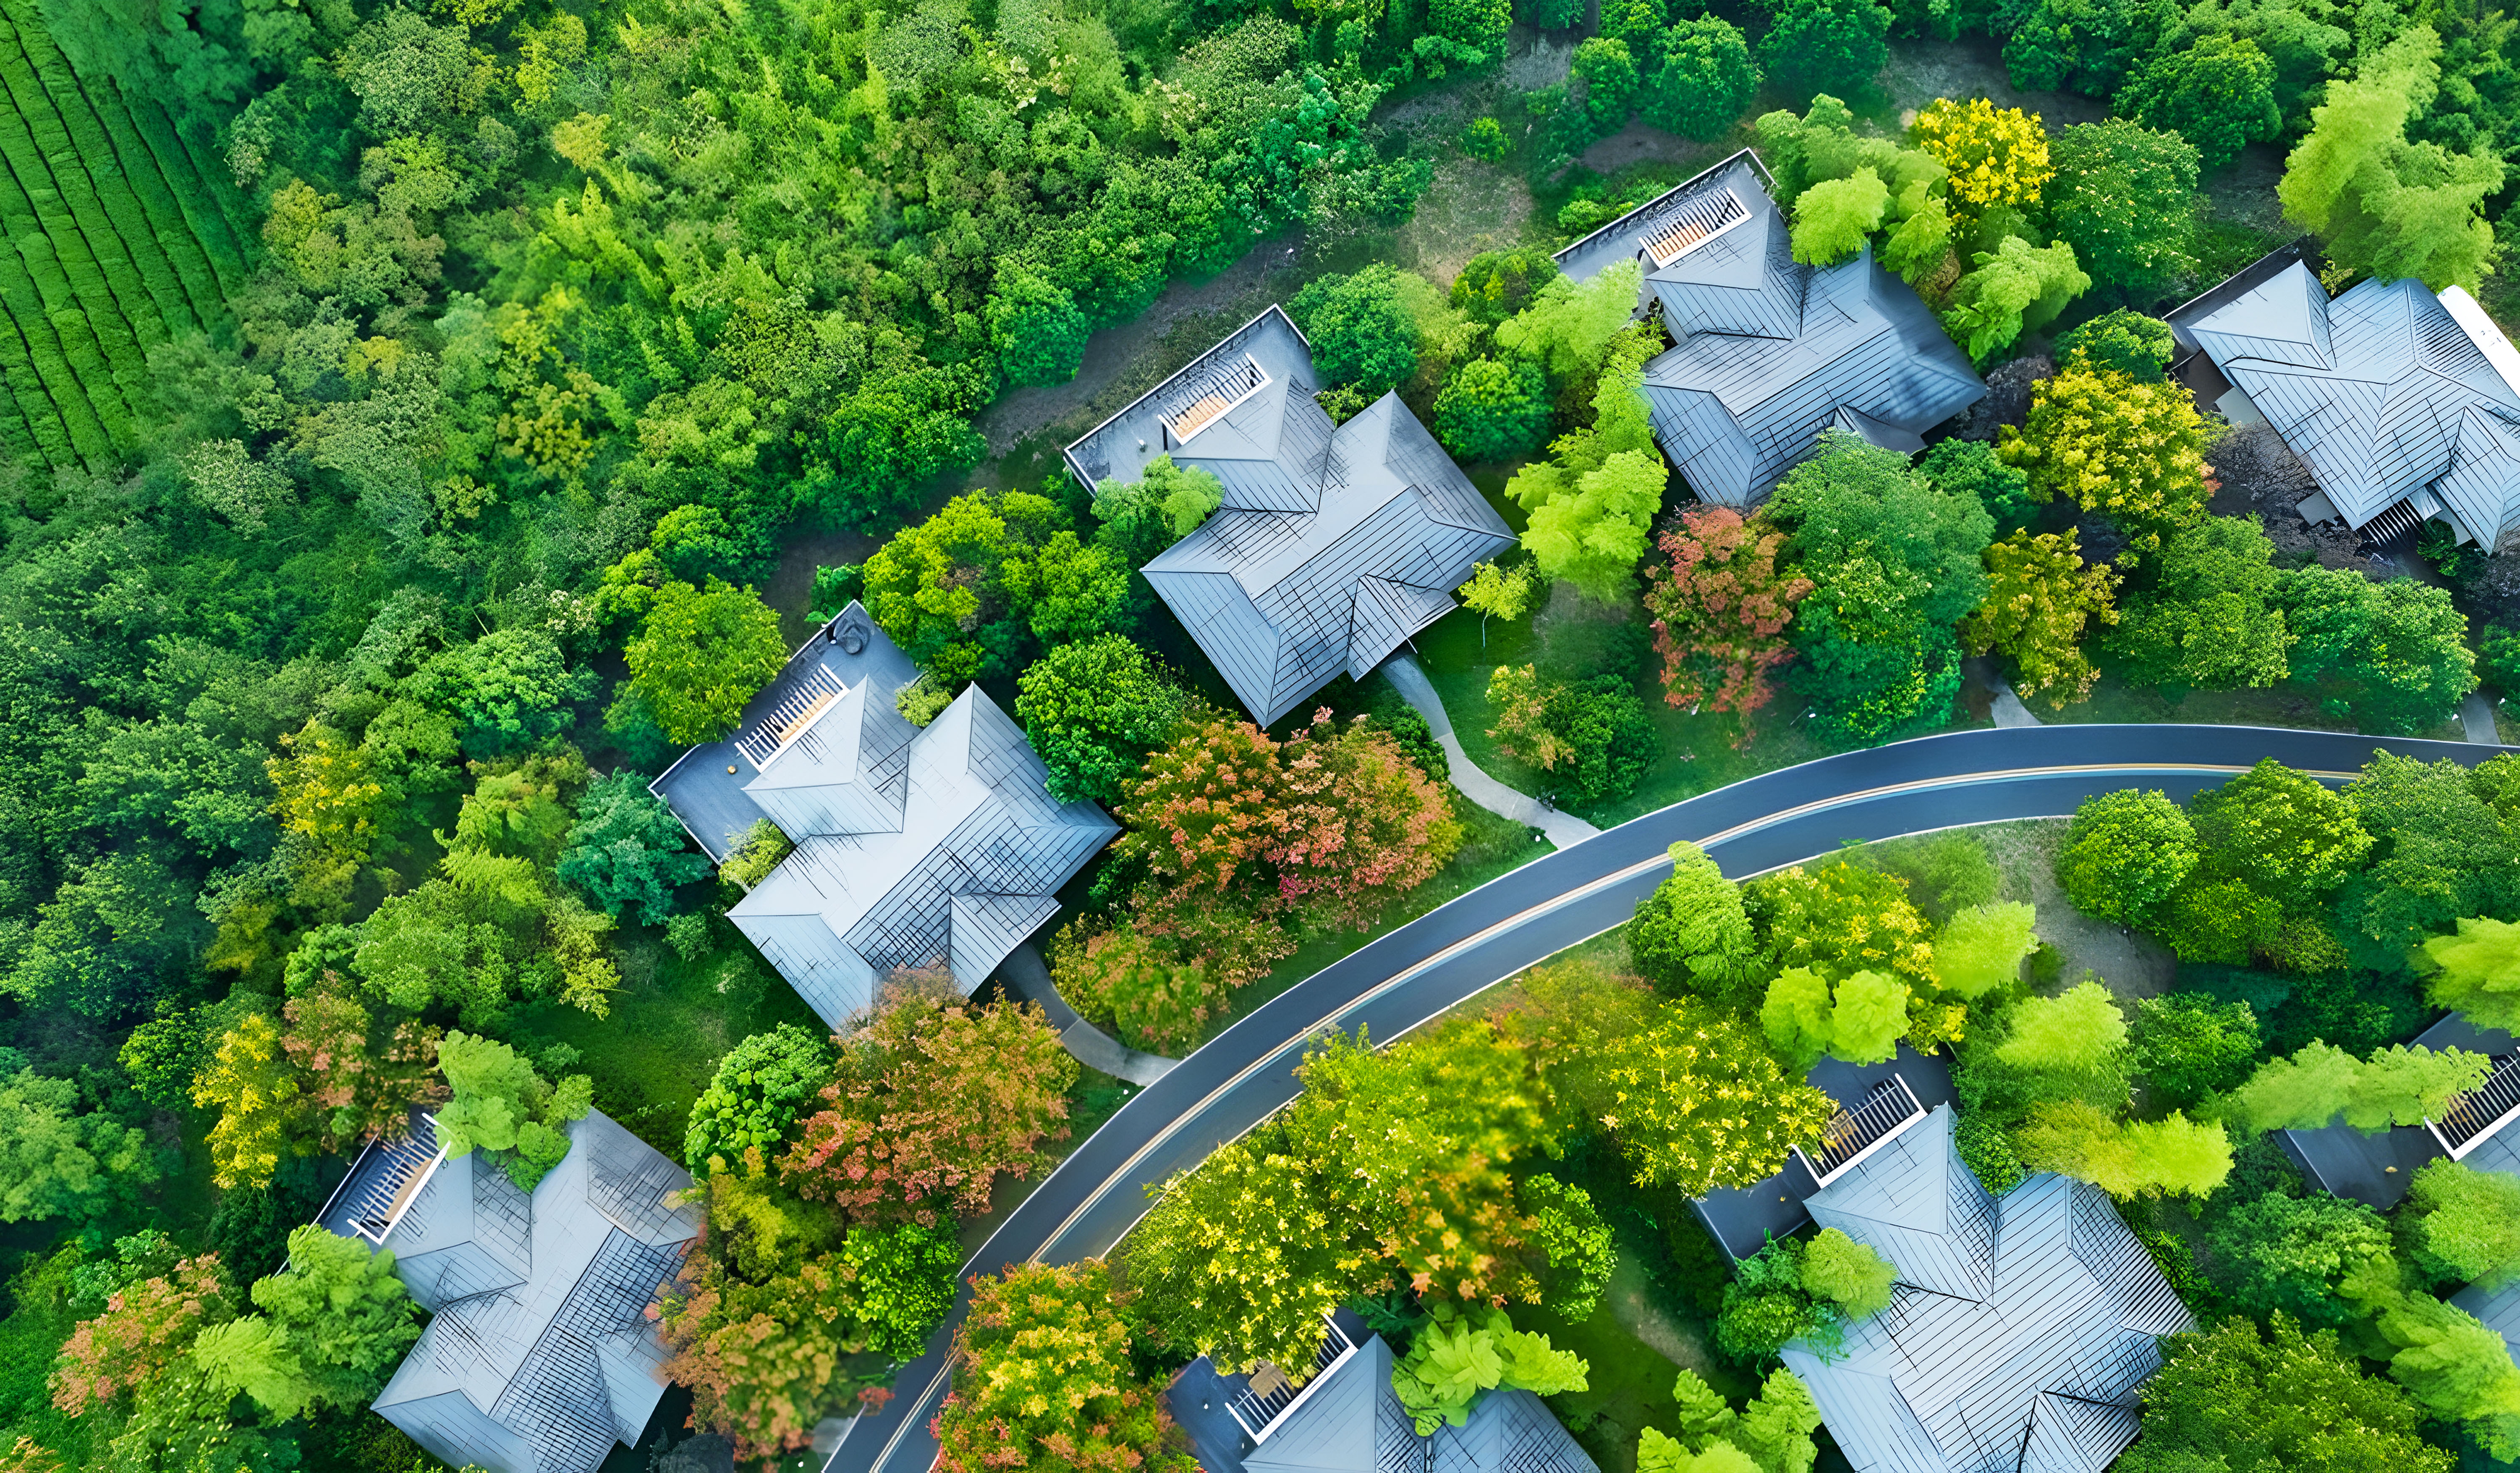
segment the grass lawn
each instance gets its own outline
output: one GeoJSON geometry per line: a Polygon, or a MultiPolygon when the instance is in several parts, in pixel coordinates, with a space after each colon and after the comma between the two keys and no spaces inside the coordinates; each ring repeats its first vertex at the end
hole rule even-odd
{"type": "Polygon", "coordinates": [[[592,1077],[596,1106],[678,1163],[689,1112],[724,1055],[745,1036],[790,1022],[819,1033],[825,1026],[793,990],[782,982],[729,924],[714,926],[715,948],[689,962],[663,944],[661,928],[626,929],[614,953],[624,980],[602,1020],[559,1002],[545,1001],[522,1009],[512,1039],[521,1051],[540,1062],[556,1044],[574,1049],[578,1058],[562,1070],[545,1065],[545,1072],[584,1072],[592,1077]]]}

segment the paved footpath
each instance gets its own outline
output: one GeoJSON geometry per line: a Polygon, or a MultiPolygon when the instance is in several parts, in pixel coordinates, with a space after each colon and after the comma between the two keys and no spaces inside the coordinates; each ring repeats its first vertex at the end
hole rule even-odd
{"type": "MultiPolygon", "coordinates": [[[[1666,848],[1677,839],[1696,841],[1736,880],[1833,852],[1843,844],[2004,820],[2070,815],[2085,798],[2126,787],[2156,788],[2181,801],[2272,758],[2340,785],[2380,750],[2472,765],[2505,748],[2255,726],[2074,724],[1969,730],[1850,753],[1766,773],[1645,815],[1527,864],[1376,939],[1256,1009],[1147,1087],[1056,1168],[964,1266],[966,1277],[1022,1261],[1066,1262],[1107,1254],[1139,1220],[1162,1184],[1282,1107],[1299,1089],[1294,1071],[1311,1041],[1333,1030],[1365,1029],[1385,1043],[1535,963],[1621,924],[1669,870],[1666,848]]],[[[828,1462],[828,1473],[923,1473],[936,1454],[928,1426],[948,1388],[947,1356],[968,1290],[922,1356],[899,1373],[892,1402],[852,1424],[828,1462]]]]}
{"type": "Polygon", "coordinates": [[[1590,822],[1560,811],[1491,777],[1468,758],[1433,686],[1412,656],[1404,654],[1387,661],[1380,669],[1411,707],[1425,718],[1447,757],[1452,784],[1476,806],[1542,831],[1553,846],[1561,851],[1601,832],[1590,822]]]}

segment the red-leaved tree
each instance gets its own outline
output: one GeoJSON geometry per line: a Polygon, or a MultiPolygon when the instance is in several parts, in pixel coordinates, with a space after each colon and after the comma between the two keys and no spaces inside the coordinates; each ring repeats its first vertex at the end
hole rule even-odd
{"type": "Polygon", "coordinates": [[[64,1412],[77,1417],[113,1403],[121,1394],[151,1381],[186,1352],[202,1330],[233,1318],[239,1302],[225,1281],[215,1253],[180,1261],[166,1275],[139,1281],[110,1296],[104,1313],[79,1323],[62,1348],[49,1383],[54,1403],[64,1412]]]}
{"type": "Polygon", "coordinates": [[[1195,725],[1151,757],[1119,811],[1125,830],[1113,847],[1124,859],[1142,863],[1159,890],[1203,901],[1238,898],[1259,879],[1257,871],[1285,822],[1280,808],[1280,753],[1277,744],[1251,722],[1215,715],[1195,725]]]}
{"type": "Polygon", "coordinates": [[[1793,656],[1783,633],[1793,618],[1793,606],[1815,587],[1810,579],[1779,571],[1777,560],[1785,533],[1727,508],[1702,506],[1684,513],[1680,529],[1663,532],[1658,543],[1671,565],[1649,567],[1645,604],[1652,615],[1656,648],[1665,662],[1662,677],[1670,706],[1707,705],[1716,711],[1747,714],[1765,705],[1775,693],[1768,674],[1793,656]]]}
{"type": "Polygon", "coordinates": [[[783,1176],[801,1196],[833,1204],[853,1221],[935,1223],[941,1214],[984,1214],[999,1174],[1030,1175],[1042,1163],[1040,1145],[1066,1137],[1064,1091],[1077,1070],[1038,1004],[974,1006],[959,998],[943,973],[896,972],[867,1021],[841,1039],[837,1079],[821,1093],[826,1107],[805,1121],[800,1140],[780,1160],[783,1176]]]}
{"type": "Polygon", "coordinates": [[[1446,796],[1383,730],[1361,717],[1341,729],[1324,709],[1278,751],[1283,824],[1263,852],[1277,870],[1279,896],[1318,927],[1369,930],[1384,909],[1440,870],[1461,847],[1462,832],[1446,796]]]}

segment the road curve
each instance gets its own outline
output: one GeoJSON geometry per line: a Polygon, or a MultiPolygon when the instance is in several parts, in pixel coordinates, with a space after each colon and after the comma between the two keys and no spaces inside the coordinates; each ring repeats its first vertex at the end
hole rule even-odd
{"type": "MultiPolygon", "coordinates": [[[[2341,783],[2380,750],[2474,765],[2505,748],[2277,728],[2149,724],[2044,726],[1954,732],[1823,759],[1760,775],[1645,815],[1521,867],[1380,937],[1273,999],[1198,1050],[1122,1108],[1041,1183],[965,1265],[966,1277],[1023,1261],[1066,1262],[1107,1253],[1148,1209],[1151,1189],[1263,1120],[1298,1092],[1293,1071],[1310,1039],[1361,1026],[1385,1042],[1550,955],[1623,923],[1668,870],[1668,845],[1693,839],[1736,879],[1823,854],[1847,841],[1870,841],[1957,826],[2070,814],[2085,798],[2125,787],[2158,788],[2181,801],[2269,758],[2341,783]]],[[[946,1351],[964,1311],[960,1301],[923,1357],[901,1371],[891,1403],[858,1419],[830,1460],[826,1473],[923,1473],[935,1456],[927,1425],[947,1391],[946,1351]]]]}

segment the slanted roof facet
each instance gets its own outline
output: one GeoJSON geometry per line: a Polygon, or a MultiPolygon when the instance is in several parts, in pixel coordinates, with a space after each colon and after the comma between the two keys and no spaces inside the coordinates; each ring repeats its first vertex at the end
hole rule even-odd
{"type": "Polygon", "coordinates": [[[598,1111],[566,1126],[571,1150],[528,1196],[479,1152],[445,1159],[382,1246],[397,1255],[394,1271],[433,1317],[373,1405],[442,1462],[502,1473],[592,1473],[619,1443],[636,1444],[662,1394],[667,1354],[645,1313],[699,1230],[698,1209],[667,1200],[692,1184],[681,1169],[598,1111]]]}
{"type": "Polygon", "coordinates": [[[1848,1327],[1842,1355],[1827,1358],[1798,1344],[1784,1350],[1785,1363],[1808,1384],[1833,1437],[1859,1473],[1973,1473],[1996,1466],[2099,1473],[2137,1434],[2138,1389],[2160,1365],[2157,1337],[2194,1326],[2150,1257],[2096,1187],[2049,1173],[2033,1176],[1999,1201],[1988,1196],[1956,1152],[1951,1106],[1944,1105],[1807,1202],[1813,1220],[1872,1246],[1899,1271],[1890,1309],[1848,1327]]]}
{"type": "Polygon", "coordinates": [[[1786,470],[1811,453],[1822,429],[1849,428],[1879,444],[1912,449],[1926,432],[1984,395],[1984,383],[1914,293],[1872,261],[1868,249],[1834,266],[1817,269],[1793,261],[1788,225],[1764,189],[1754,155],[1745,151],[1556,254],[1568,277],[1585,281],[1622,260],[1642,259],[1646,293],[1662,313],[1675,345],[1645,366],[1644,387],[1658,442],[1702,499],[1744,508],[1763,498],[1786,470]],[[1719,232],[1696,233],[1689,223],[1702,216],[1727,218],[1737,205],[1745,216],[1719,232]],[[1689,236],[1691,249],[1666,259],[1657,244],[1689,236]]]}
{"type": "Polygon", "coordinates": [[[1275,722],[1342,672],[1361,679],[1416,632],[1454,607],[1452,595],[1475,564],[1511,544],[1505,523],[1394,392],[1335,427],[1318,402],[1309,347],[1284,314],[1273,307],[1190,367],[1066,449],[1069,470],[1086,486],[1136,481],[1157,453],[1216,474],[1224,488],[1223,506],[1204,525],[1149,561],[1142,572],[1259,723],[1275,722]]]}
{"type": "MultiPolygon", "coordinates": [[[[968,687],[922,730],[899,714],[893,697],[919,673],[855,603],[791,660],[775,699],[756,699],[760,731],[776,734],[765,747],[753,722],[699,762],[698,748],[654,786],[696,835],[717,814],[770,816],[795,846],[787,857],[728,914],[816,1012],[835,1028],[874,1000],[877,984],[896,966],[947,965],[967,989],[984,981],[1011,950],[1057,913],[1056,891],[1118,831],[1092,803],[1059,804],[1047,795],[1047,770],[1014,721],[976,686],[968,687]]],[[[743,832],[718,817],[728,839],[743,832]]]]}
{"type": "Polygon", "coordinates": [[[2460,531],[2493,551],[2520,529],[2520,357],[2479,307],[2456,286],[2435,296],[2414,280],[2364,280],[2330,301],[2307,263],[2294,262],[2244,294],[2207,306],[2178,323],[2269,422],[2349,526],[2361,529],[2385,517],[2429,516],[2446,506],[2460,531]]]}

